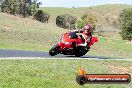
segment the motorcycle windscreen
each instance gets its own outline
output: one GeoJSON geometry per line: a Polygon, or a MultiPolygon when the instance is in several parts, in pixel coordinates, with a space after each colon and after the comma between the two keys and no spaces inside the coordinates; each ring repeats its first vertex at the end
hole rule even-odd
{"type": "Polygon", "coordinates": [[[75,35],[72,31],[72,33],[66,33],[65,36],[64,34],[62,38],[63,42],[70,42],[70,43],[74,42],[78,43],[82,43],[82,39],[75,33],[75,35]]]}
{"type": "Polygon", "coordinates": [[[74,32],[72,32],[69,34],[69,38],[72,39],[78,39],[78,35],[74,32]]]}

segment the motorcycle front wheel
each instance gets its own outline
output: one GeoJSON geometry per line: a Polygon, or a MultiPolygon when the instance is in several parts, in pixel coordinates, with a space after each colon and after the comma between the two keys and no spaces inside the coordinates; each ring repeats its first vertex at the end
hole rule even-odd
{"type": "Polygon", "coordinates": [[[49,51],[49,55],[54,56],[58,54],[59,54],[59,48],[58,44],[54,45],[49,51]]]}

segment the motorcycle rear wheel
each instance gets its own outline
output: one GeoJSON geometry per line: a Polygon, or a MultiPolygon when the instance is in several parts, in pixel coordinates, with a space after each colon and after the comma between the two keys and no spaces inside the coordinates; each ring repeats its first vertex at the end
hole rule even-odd
{"type": "Polygon", "coordinates": [[[76,51],[75,55],[76,57],[80,57],[86,54],[86,53],[90,50],[85,48],[85,47],[78,47],[78,49],[76,51]]]}

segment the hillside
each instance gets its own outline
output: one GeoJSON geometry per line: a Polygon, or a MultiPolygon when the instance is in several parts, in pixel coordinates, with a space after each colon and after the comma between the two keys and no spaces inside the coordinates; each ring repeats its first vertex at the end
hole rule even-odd
{"type": "Polygon", "coordinates": [[[74,16],[80,20],[82,15],[86,13],[92,15],[96,17],[98,22],[97,21],[97,26],[101,26],[101,29],[104,30],[111,30],[111,29],[116,31],[119,29],[112,29],[114,28],[113,25],[113,21],[117,21],[118,17],[119,17],[119,13],[124,9],[128,8],[132,8],[132,5],[119,4],[115,4],[111,5],[112,4],[107,4],[105,5],[101,5],[89,7],[72,8],[55,8],[57,7],[53,8],[40,8],[42,9],[50,14],[51,14],[51,19],[49,19],[53,22],[55,22],[55,20],[58,15],[65,14],[70,14],[74,16]]]}
{"type": "Polygon", "coordinates": [[[66,30],[56,27],[56,25],[50,23],[46,24],[41,23],[33,20],[31,19],[26,18],[22,18],[15,16],[2,13],[0,13],[0,48],[12,48],[16,49],[37,50],[47,50],[51,47],[48,46],[58,41],[59,36],[66,30]]]}

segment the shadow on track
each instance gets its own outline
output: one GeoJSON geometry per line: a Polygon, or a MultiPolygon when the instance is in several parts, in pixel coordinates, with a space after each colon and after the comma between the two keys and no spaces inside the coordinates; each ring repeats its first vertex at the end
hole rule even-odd
{"type": "Polygon", "coordinates": [[[124,58],[112,57],[99,56],[86,55],[85,55],[81,57],[70,56],[66,56],[64,57],[75,58],[88,59],[88,58],[91,59],[126,59],[124,58]]]}

